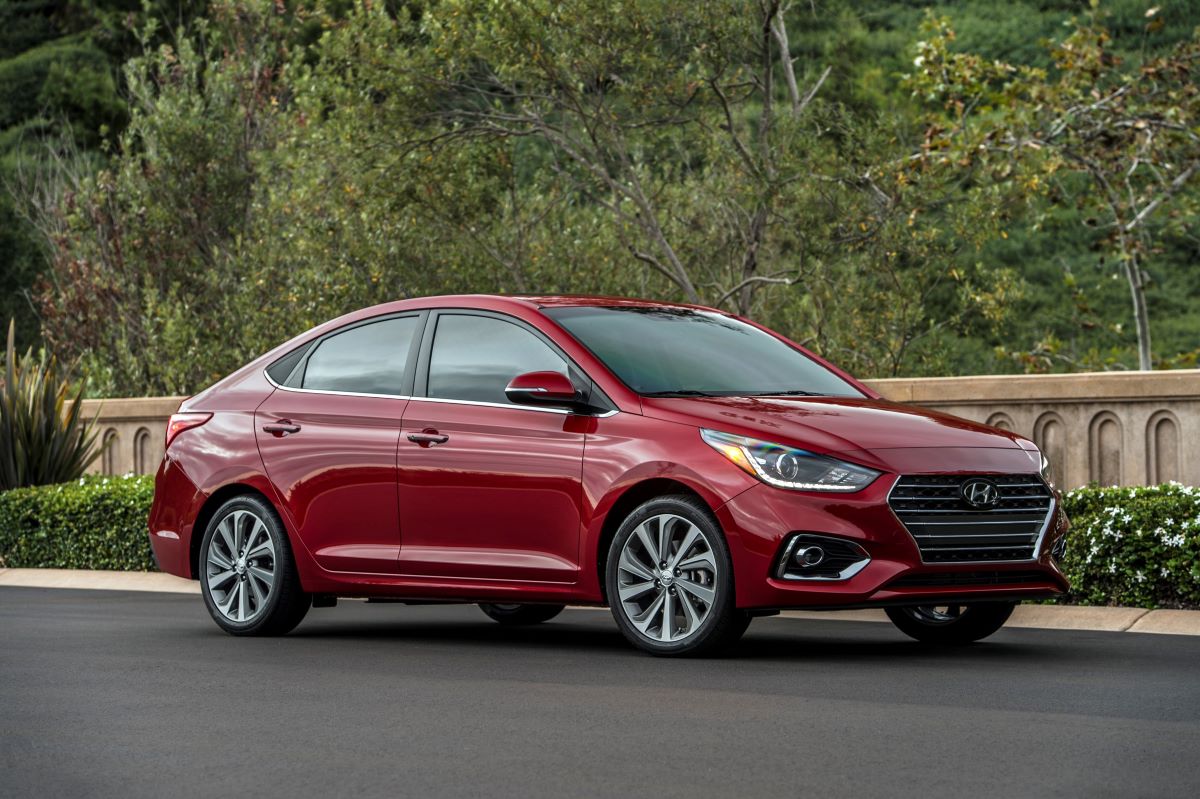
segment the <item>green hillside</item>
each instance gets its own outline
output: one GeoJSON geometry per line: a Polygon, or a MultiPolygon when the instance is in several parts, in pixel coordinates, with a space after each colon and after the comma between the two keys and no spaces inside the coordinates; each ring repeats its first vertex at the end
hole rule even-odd
{"type": "MultiPolygon", "coordinates": [[[[1186,168],[1187,148],[1162,149],[1159,140],[1200,135],[1192,58],[1173,55],[1197,44],[1200,9],[1195,2],[986,2],[795,1],[778,6],[729,0],[684,5],[651,0],[496,3],[462,0],[369,3],[259,0],[9,0],[0,6],[0,312],[18,319],[20,339],[82,360],[96,394],[190,393],[264,349],[330,316],[384,299],[450,291],[601,292],[700,301],[754,316],[865,376],[1138,368],[1137,337],[1124,257],[1073,146],[1149,122],[1165,127],[1137,174],[1153,170],[1163,187],[1186,168]],[[1089,68],[1099,92],[1124,79],[1137,83],[1138,119],[1070,144],[1005,153],[1006,137],[1030,135],[1089,68]],[[931,72],[918,45],[946,48],[946,81],[931,72]],[[797,85],[791,89],[779,49],[786,38],[797,85]],[[935,40],[943,17],[954,37],[935,40]],[[1147,86],[1172,86],[1167,100],[1147,86]]],[[[1200,239],[1196,225],[1199,178],[1183,182],[1126,244],[1144,274],[1154,367],[1194,367],[1200,351],[1200,239]]]]}

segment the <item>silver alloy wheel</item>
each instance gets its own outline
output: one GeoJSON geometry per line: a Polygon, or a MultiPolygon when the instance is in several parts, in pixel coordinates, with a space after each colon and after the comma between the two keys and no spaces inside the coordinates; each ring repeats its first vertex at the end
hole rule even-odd
{"type": "Polygon", "coordinates": [[[686,518],[675,514],[659,514],[643,521],[626,540],[620,552],[617,578],[618,600],[626,618],[644,636],[659,643],[675,643],[690,637],[700,628],[713,610],[716,596],[717,562],[711,544],[702,530],[686,518]]]}
{"type": "Polygon", "coordinates": [[[915,620],[924,624],[941,625],[953,623],[961,618],[963,607],[958,605],[934,606],[923,606],[907,607],[903,609],[915,620]]]}
{"type": "Polygon", "coordinates": [[[234,622],[245,623],[255,618],[265,610],[276,579],[276,556],[274,543],[264,520],[251,511],[237,509],[222,519],[210,541],[206,558],[206,580],[213,602],[223,616],[234,622]]]}

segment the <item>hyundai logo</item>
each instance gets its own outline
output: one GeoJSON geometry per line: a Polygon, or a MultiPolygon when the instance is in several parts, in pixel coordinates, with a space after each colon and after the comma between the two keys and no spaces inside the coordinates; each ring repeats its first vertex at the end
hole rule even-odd
{"type": "Polygon", "coordinates": [[[976,478],[965,481],[961,487],[961,496],[966,503],[973,508],[982,509],[991,508],[997,505],[1000,499],[1000,495],[998,487],[995,483],[986,479],[976,478]]]}

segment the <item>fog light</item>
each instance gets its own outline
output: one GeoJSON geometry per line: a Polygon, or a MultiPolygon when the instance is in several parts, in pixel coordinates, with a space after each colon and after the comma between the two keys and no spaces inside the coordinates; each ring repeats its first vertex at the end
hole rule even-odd
{"type": "Polygon", "coordinates": [[[793,557],[798,566],[809,568],[819,565],[825,558],[825,551],[821,546],[811,545],[799,548],[793,557]]]}

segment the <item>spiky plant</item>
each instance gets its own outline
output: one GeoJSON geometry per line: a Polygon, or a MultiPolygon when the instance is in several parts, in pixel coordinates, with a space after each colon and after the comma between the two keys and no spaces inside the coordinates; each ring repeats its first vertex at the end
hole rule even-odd
{"type": "Polygon", "coordinates": [[[31,347],[19,358],[16,353],[14,324],[10,322],[7,339],[3,383],[0,387],[0,490],[66,482],[78,479],[103,450],[94,446],[97,433],[94,420],[84,420],[81,416],[82,383],[71,395],[70,379],[55,358],[44,351],[35,356],[31,347]]]}

